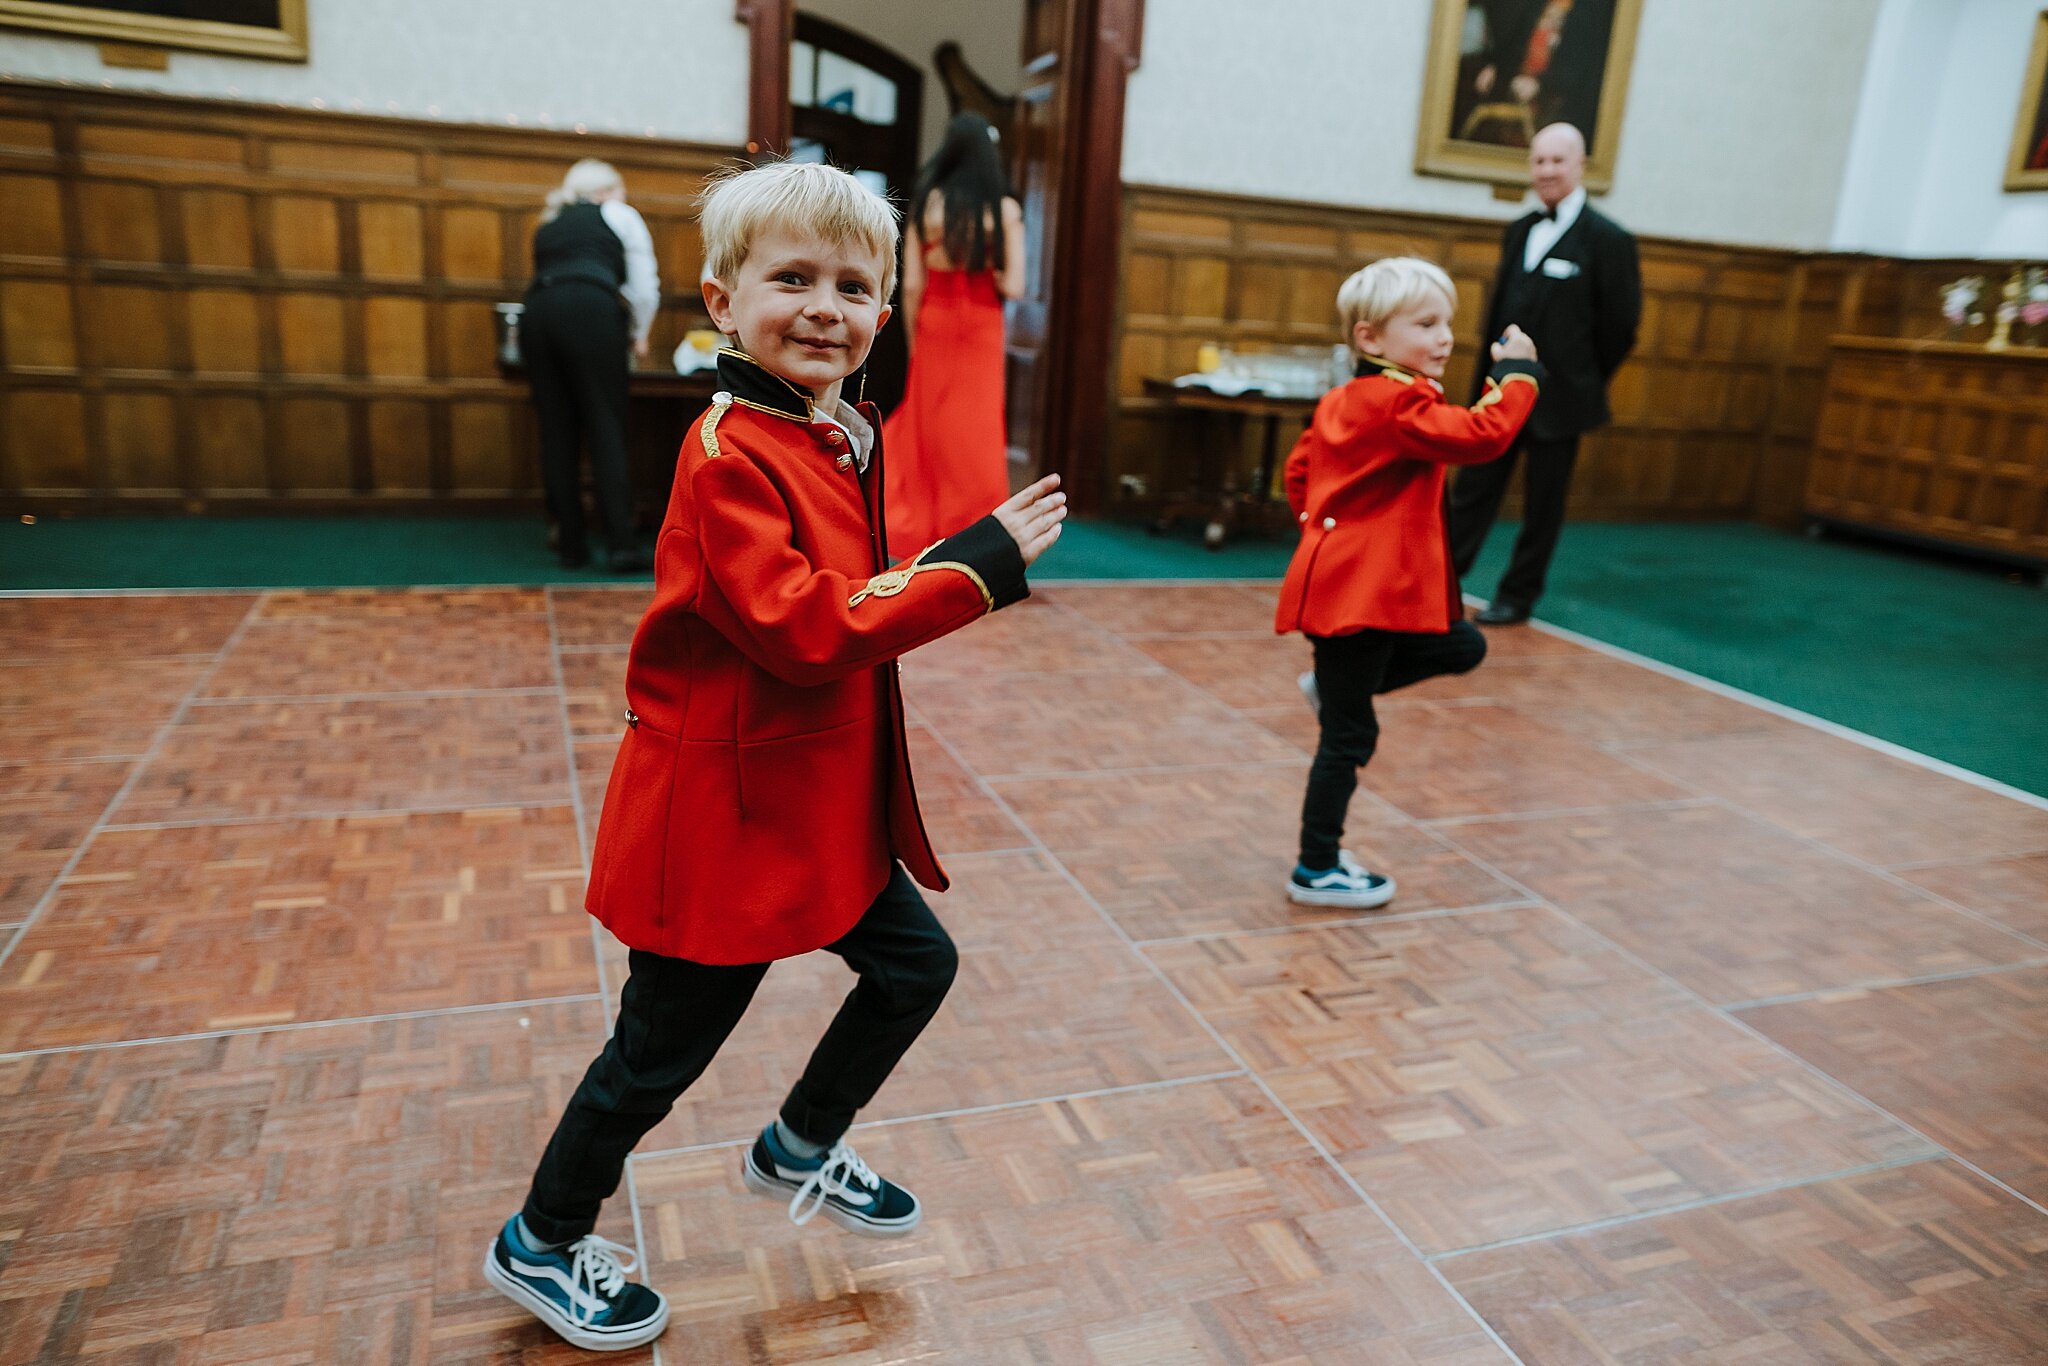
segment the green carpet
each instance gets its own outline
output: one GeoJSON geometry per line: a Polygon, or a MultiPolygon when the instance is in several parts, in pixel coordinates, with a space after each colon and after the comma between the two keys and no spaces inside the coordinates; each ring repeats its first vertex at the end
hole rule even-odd
{"type": "MultiPolygon", "coordinates": [[[[1847,539],[1814,541],[1744,524],[1584,524],[1568,528],[1542,609],[1543,619],[2040,794],[2048,790],[2048,592],[1992,571],[1847,539]]],[[[522,518],[51,519],[0,526],[0,590],[614,582],[600,572],[559,570],[543,546],[540,524],[522,518]]],[[[1154,537],[1135,527],[1076,522],[1034,573],[1034,579],[1277,578],[1287,562],[1284,543],[1255,540],[1210,553],[1189,537],[1154,537]]],[[[1497,529],[1470,587],[1487,594],[1504,560],[1512,528],[1497,529]]]]}

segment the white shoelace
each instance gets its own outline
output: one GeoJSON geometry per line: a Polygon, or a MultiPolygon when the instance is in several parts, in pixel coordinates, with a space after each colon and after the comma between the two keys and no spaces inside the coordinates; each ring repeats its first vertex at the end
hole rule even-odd
{"type": "Polygon", "coordinates": [[[620,1290],[628,1273],[637,1269],[637,1260],[631,1249],[593,1234],[585,1237],[572,1246],[571,1285],[572,1308],[579,1323],[588,1325],[620,1290]],[[587,1284],[596,1296],[581,1290],[587,1284]]]}
{"type": "Polygon", "coordinates": [[[841,1139],[826,1153],[819,1169],[806,1178],[792,1199],[789,1208],[789,1219],[800,1225],[808,1222],[831,1196],[856,1194],[871,1203],[873,1199],[872,1189],[879,1184],[873,1173],[851,1147],[841,1139]]]}

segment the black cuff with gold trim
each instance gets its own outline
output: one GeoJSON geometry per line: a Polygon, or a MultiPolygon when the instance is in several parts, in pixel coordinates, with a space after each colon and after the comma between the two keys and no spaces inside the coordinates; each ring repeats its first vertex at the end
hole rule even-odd
{"type": "Polygon", "coordinates": [[[1498,360],[1491,368],[1489,376],[1495,383],[1504,384],[1511,375],[1524,375],[1537,382],[1539,389],[1543,380],[1547,378],[1547,371],[1540,361],[1517,359],[1498,360]]]}
{"type": "Polygon", "coordinates": [[[1016,540],[992,513],[941,542],[922,558],[927,562],[950,561],[969,566],[980,576],[991,598],[991,612],[1029,597],[1025,564],[1016,540]]]}

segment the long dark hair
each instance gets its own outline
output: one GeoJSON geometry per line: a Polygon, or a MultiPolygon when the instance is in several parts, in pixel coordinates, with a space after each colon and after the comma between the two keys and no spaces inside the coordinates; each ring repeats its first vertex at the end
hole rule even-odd
{"type": "Polygon", "coordinates": [[[943,243],[950,258],[970,270],[1001,269],[1004,263],[1000,201],[1011,193],[991,125],[982,116],[962,112],[951,120],[939,149],[920,171],[912,194],[911,213],[920,243],[925,240],[925,209],[934,190],[942,194],[944,217],[943,243]],[[991,236],[990,223],[998,228],[991,236]]]}

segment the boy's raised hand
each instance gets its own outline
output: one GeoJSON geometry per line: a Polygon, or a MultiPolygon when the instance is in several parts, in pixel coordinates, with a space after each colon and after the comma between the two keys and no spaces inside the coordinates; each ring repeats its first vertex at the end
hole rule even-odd
{"type": "Polygon", "coordinates": [[[1017,543],[1025,564],[1029,566],[1058,538],[1066,513],[1066,494],[1056,491],[1061,478],[1056,474],[1045,477],[1020,491],[994,509],[993,514],[1017,543]]]}
{"type": "Polygon", "coordinates": [[[1492,359],[1497,362],[1505,360],[1538,360],[1537,349],[1532,339],[1515,324],[1509,324],[1501,339],[1492,344],[1491,351],[1492,359]]]}

